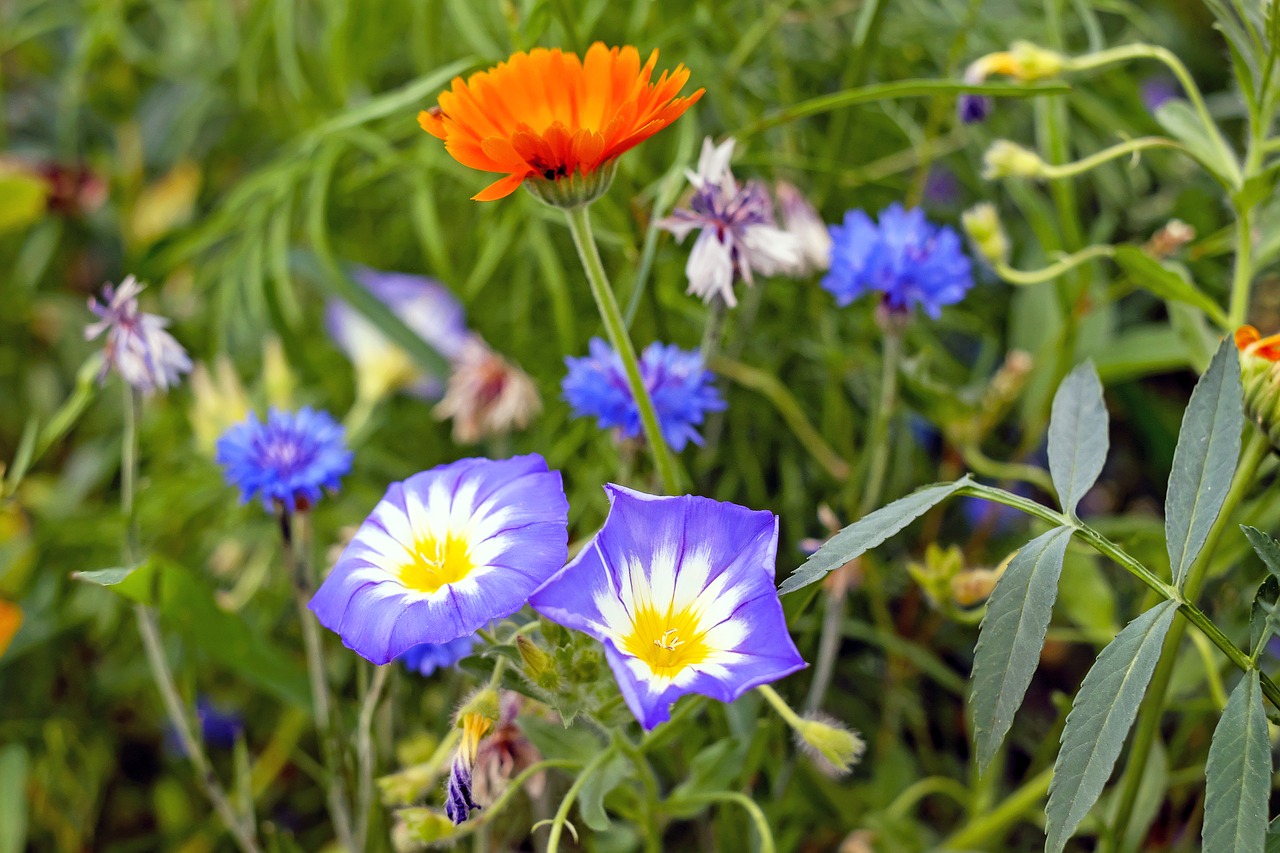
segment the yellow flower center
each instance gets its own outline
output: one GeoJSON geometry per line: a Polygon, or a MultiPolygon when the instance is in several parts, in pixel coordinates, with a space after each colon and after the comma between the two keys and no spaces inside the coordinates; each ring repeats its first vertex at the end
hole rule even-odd
{"type": "Polygon", "coordinates": [[[655,676],[673,678],[687,667],[704,662],[712,651],[705,641],[705,632],[700,630],[697,617],[688,607],[676,613],[670,607],[663,614],[650,605],[642,605],[634,612],[632,633],[623,639],[622,650],[647,664],[655,676]]]}
{"type": "Polygon", "coordinates": [[[436,539],[419,540],[412,551],[412,561],[401,567],[399,571],[399,579],[407,589],[432,594],[445,585],[459,581],[466,577],[474,567],[469,555],[469,547],[465,539],[449,535],[442,540],[436,539]]]}

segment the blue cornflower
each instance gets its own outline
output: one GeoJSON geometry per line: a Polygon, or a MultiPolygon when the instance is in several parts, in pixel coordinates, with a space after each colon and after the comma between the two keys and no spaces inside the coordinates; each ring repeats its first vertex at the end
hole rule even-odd
{"type": "Polygon", "coordinates": [[[905,210],[897,202],[881,212],[878,225],[859,209],[846,214],[843,226],[829,226],[833,242],[830,270],[820,283],[843,306],[868,293],[879,292],[890,312],[908,312],[918,304],[932,317],[938,317],[942,306],[957,303],[973,285],[970,259],[962,251],[960,238],[952,228],[931,224],[920,209],[905,210]]]}
{"type": "Polygon", "coordinates": [[[269,512],[279,504],[291,512],[308,509],[320,499],[322,488],[336,490],[340,484],[340,478],[351,470],[352,453],[346,449],[343,428],[326,412],[304,407],[295,412],[271,409],[264,424],[251,412],[245,421],[229,428],[216,442],[216,461],[223,466],[227,482],[239,488],[245,503],[258,494],[269,512]]]}
{"type": "MultiPolygon", "coordinates": [[[[664,439],[676,451],[682,450],[690,440],[701,446],[702,440],[696,428],[703,422],[706,412],[725,409],[725,404],[713,384],[711,373],[704,369],[701,355],[695,351],[685,351],[676,346],[654,342],[647,347],[640,360],[640,373],[653,401],[664,439]]],[[[569,370],[562,383],[563,397],[577,416],[594,416],[602,429],[617,428],[624,437],[635,438],[642,434],[639,410],[630,391],[622,361],[618,354],[600,338],[590,340],[590,356],[564,359],[569,370]]]]}
{"type": "Polygon", "coordinates": [[[396,658],[409,670],[425,677],[431,675],[439,669],[451,667],[470,654],[476,646],[477,639],[474,634],[465,636],[443,643],[420,643],[409,648],[396,658]]]}

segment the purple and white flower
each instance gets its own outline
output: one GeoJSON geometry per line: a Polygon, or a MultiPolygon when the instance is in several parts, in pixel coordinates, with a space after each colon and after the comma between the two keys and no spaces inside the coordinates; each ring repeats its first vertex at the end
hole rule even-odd
{"type": "Polygon", "coordinates": [[[603,527],[574,560],[531,596],[530,605],[546,618],[600,640],[626,703],[647,730],[670,718],[670,705],[681,696],[695,692],[729,703],[750,689],[781,678],[806,666],[789,634],[774,582],[778,529],[775,515],[697,496],[655,497],[610,484],[605,487],[612,505],[603,527]]]}
{"type": "Polygon", "coordinates": [[[777,226],[770,197],[765,186],[755,180],[739,187],[729,167],[735,141],[731,138],[717,147],[708,137],[704,142],[697,170],[686,174],[695,191],[688,208],[678,209],[656,224],[682,240],[693,231],[700,231],[686,265],[689,292],[709,301],[718,294],[732,308],[737,302],[733,287],[736,278],[753,285],[755,273],[770,275],[793,273],[801,268],[804,261],[799,238],[777,226]]]}
{"type": "MultiPolygon", "coordinates": [[[[444,390],[444,377],[431,375],[357,310],[341,300],[331,300],[326,308],[326,325],[330,335],[355,366],[359,393],[375,400],[400,389],[420,398],[437,399],[444,390]]],[[[447,360],[453,361],[461,355],[468,338],[463,306],[446,286],[427,277],[395,272],[384,272],[361,266],[353,269],[354,279],[386,305],[428,344],[447,360]]]]}
{"type": "Polygon", "coordinates": [[[377,665],[384,665],[419,643],[443,644],[472,634],[492,620],[509,616],[525,604],[530,594],[562,567],[567,554],[567,504],[559,472],[549,471],[544,459],[536,454],[504,460],[466,459],[416,474],[390,488],[358,530],[309,604],[322,625],[339,634],[346,646],[377,665]]]}
{"type": "Polygon", "coordinates": [[[92,340],[105,333],[104,363],[99,379],[104,379],[108,370],[114,368],[128,385],[148,395],[158,390],[165,391],[179,382],[182,374],[191,372],[192,364],[186,351],[166,329],[169,323],[167,318],[140,311],[137,298],[144,286],[131,274],[117,287],[107,283],[102,290],[103,302],[90,297],[89,308],[100,319],[85,328],[85,340],[92,340]]]}
{"type": "Polygon", "coordinates": [[[797,239],[800,250],[800,261],[796,270],[797,274],[805,275],[829,269],[832,242],[827,226],[811,203],[797,187],[785,181],[778,181],[775,185],[775,194],[779,203],[784,229],[797,239]]]}

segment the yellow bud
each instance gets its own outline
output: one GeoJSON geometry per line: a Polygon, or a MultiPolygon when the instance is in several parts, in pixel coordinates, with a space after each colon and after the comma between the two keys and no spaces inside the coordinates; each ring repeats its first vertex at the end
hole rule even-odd
{"type": "Polygon", "coordinates": [[[290,368],[279,338],[271,337],[265,340],[263,346],[263,367],[262,371],[263,389],[269,405],[283,409],[291,409],[293,392],[296,385],[296,379],[290,368]]]}
{"type": "Polygon", "coordinates": [[[1032,82],[1054,77],[1060,74],[1065,64],[1065,58],[1060,54],[1025,41],[1015,41],[1008,52],[1013,56],[1014,64],[1012,76],[1023,82],[1032,82]]]}
{"type": "Polygon", "coordinates": [[[1045,172],[1045,163],[1037,153],[1008,140],[996,140],[985,153],[983,175],[984,179],[991,180],[1009,177],[1042,177],[1045,172]]]}
{"type": "Polygon", "coordinates": [[[850,730],[837,721],[824,715],[815,715],[803,720],[795,730],[801,749],[818,763],[823,770],[833,775],[842,775],[849,772],[860,759],[865,749],[865,743],[857,733],[850,730]]]}
{"type": "Polygon", "coordinates": [[[952,599],[956,604],[962,607],[973,607],[985,601],[990,595],[994,588],[999,577],[999,573],[989,569],[978,568],[965,571],[953,577],[950,582],[952,599]]]}
{"type": "Polygon", "coordinates": [[[981,256],[993,265],[1002,264],[1007,261],[1009,253],[1009,243],[1004,231],[997,211],[994,205],[987,201],[974,206],[961,215],[963,227],[971,242],[981,256]]]}

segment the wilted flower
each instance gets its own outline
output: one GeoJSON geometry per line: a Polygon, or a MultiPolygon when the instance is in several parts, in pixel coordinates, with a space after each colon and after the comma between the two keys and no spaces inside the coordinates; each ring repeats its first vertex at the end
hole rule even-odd
{"type": "Polygon", "coordinates": [[[777,227],[768,193],[763,184],[752,180],[740,188],[728,167],[736,141],[731,138],[717,147],[709,137],[704,142],[696,172],[689,172],[686,176],[695,189],[688,208],[674,210],[671,216],[658,221],[657,225],[673,234],[681,241],[691,232],[700,230],[686,265],[689,292],[709,301],[719,294],[731,308],[737,304],[733,286],[736,277],[752,285],[754,272],[771,275],[797,270],[803,262],[802,246],[798,237],[777,227]]]}
{"type": "Polygon", "coordinates": [[[446,790],[446,815],[456,825],[465,822],[469,817],[471,811],[480,807],[473,799],[473,772],[481,740],[492,729],[493,721],[478,713],[467,713],[462,715],[460,724],[463,734],[452,764],[446,790]]]}
{"type": "MultiPolygon", "coordinates": [[[[512,778],[543,759],[540,753],[515,722],[524,702],[518,694],[510,693],[502,696],[500,702],[500,717],[489,736],[483,740],[478,751],[473,771],[473,791],[476,798],[483,802],[491,802],[501,795],[512,778]]],[[[526,789],[531,796],[539,796],[546,779],[542,773],[536,773],[528,781],[526,789]]]]}
{"type": "MultiPolygon", "coordinates": [[[[681,451],[689,441],[701,446],[702,440],[696,428],[703,422],[706,412],[725,409],[725,405],[714,385],[712,374],[704,368],[700,353],[654,342],[643,351],[639,367],[644,384],[651,396],[664,439],[674,450],[681,451]]],[[[589,356],[578,358],[566,357],[567,373],[562,383],[563,396],[577,416],[595,417],[601,429],[616,428],[625,438],[636,438],[643,434],[639,410],[630,390],[621,357],[601,339],[593,338],[589,345],[589,356]]]]}
{"type": "Polygon", "coordinates": [[[434,416],[441,420],[453,419],[453,440],[460,444],[474,443],[486,437],[506,435],[513,430],[525,428],[541,409],[541,401],[536,388],[528,374],[492,350],[477,336],[472,335],[467,341],[454,362],[446,393],[434,410],[434,416]]]}
{"type": "Polygon", "coordinates": [[[340,635],[345,645],[375,664],[383,665],[419,643],[444,644],[473,634],[491,620],[506,617],[524,605],[530,593],[562,566],[567,554],[567,503],[558,472],[549,471],[543,458],[535,454],[506,460],[466,459],[422,472],[392,486],[359,529],[310,603],[321,624],[340,635]]]}
{"type": "Polygon", "coordinates": [[[438,106],[418,114],[421,128],[445,142],[447,152],[465,166],[506,175],[472,198],[482,201],[504,198],[524,183],[542,199],[569,207],[591,201],[606,189],[618,157],[676,120],[704,93],[701,89],[687,97],[676,97],[690,76],[683,64],[651,83],[659,52],[653,51],[642,67],[637,49],[631,46],[610,48],[596,41],[582,58],[556,48],[517,52],[493,68],[453,80],[451,90],[439,94],[438,106]]]}
{"type": "Polygon", "coordinates": [[[447,642],[438,644],[430,643],[420,643],[409,648],[396,658],[410,671],[415,672],[424,677],[432,675],[435,671],[453,666],[472,653],[478,640],[474,634],[457,638],[447,642]]]}
{"type": "Polygon", "coordinates": [[[322,489],[336,491],[340,485],[340,478],[349,472],[353,454],[346,449],[343,428],[327,412],[304,407],[293,413],[272,408],[264,424],[253,412],[242,422],[228,429],[216,444],[216,461],[223,466],[227,482],[239,488],[245,503],[258,494],[269,512],[280,506],[290,512],[307,510],[319,501],[322,489]]]}
{"type": "MultiPolygon", "coordinates": [[[[379,399],[388,394],[402,389],[417,397],[432,399],[439,397],[444,388],[444,377],[428,374],[402,349],[390,340],[360,312],[341,300],[331,300],[326,309],[326,327],[338,346],[344,351],[355,367],[359,394],[366,399],[379,399]]],[[[354,279],[387,306],[443,358],[451,361],[461,355],[469,337],[462,305],[447,287],[433,279],[404,273],[383,272],[365,267],[355,267],[352,272],[354,279]]]]}
{"type": "Polygon", "coordinates": [[[0,658],[4,655],[23,622],[23,613],[21,607],[15,603],[0,598],[0,658]]]}
{"type": "Polygon", "coordinates": [[[932,317],[939,317],[942,306],[959,302],[973,285],[970,260],[962,251],[959,237],[950,227],[931,224],[920,209],[905,210],[895,202],[881,213],[878,225],[860,210],[848,211],[843,226],[830,226],[833,243],[830,272],[822,279],[821,285],[836,297],[837,304],[843,306],[868,293],[879,292],[889,312],[904,313],[919,305],[932,317]]]}
{"type": "Polygon", "coordinates": [[[179,382],[181,375],[190,371],[192,364],[185,350],[167,331],[168,319],[140,311],[137,298],[143,287],[134,276],[128,276],[118,287],[108,284],[103,287],[103,302],[90,298],[89,309],[101,319],[85,328],[85,340],[92,340],[106,332],[104,362],[100,379],[104,379],[108,369],[114,367],[127,384],[146,394],[166,390],[179,382]]]}
{"type": "Polygon", "coordinates": [[[784,230],[796,238],[800,249],[800,262],[795,270],[796,274],[803,275],[826,270],[830,263],[831,238],[826,225],[814,207],[797,187],[785,181],[775,183],[775,194],[778,199],[784,230]]]}
{"type": "Polygon", "coordinates": [[[612,505],[603,527],[578,555],[530,598],[530,604],[546,618],[599,639],[626,703],[647,730],[668,719],[671,703],[687,693],[699,693],[729,703],[751,688],[777,680],[806,666],[789,635],[774,583],[778,520],[774,515],[695,496],[655,497],[610,484],[605,487],[612,505]]]}

